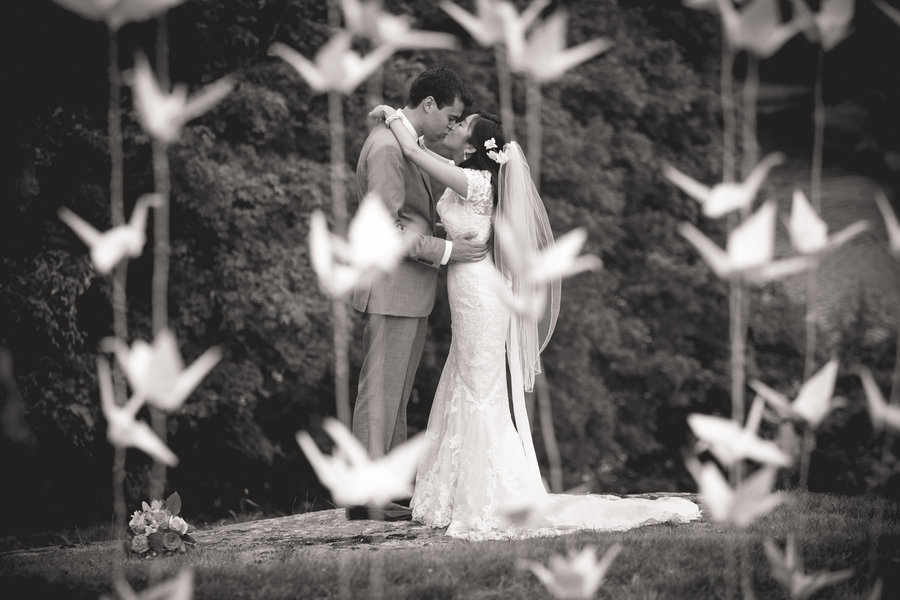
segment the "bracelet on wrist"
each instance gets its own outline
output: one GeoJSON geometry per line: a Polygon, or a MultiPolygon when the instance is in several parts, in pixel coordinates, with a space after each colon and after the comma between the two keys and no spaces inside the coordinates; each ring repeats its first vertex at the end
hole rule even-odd
{"type": "Polygon", "coordinates": [[[386,117],[385,121],[385,125],[388,126],[395,120],[402,118],[403,114],[401,109],[397,109],[394,113],[386,117]]]}

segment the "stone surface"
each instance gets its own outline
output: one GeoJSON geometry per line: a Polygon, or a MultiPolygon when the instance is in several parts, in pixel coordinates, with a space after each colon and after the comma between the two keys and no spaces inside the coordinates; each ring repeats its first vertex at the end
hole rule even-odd
{"type": "MultiPolygon", "coordinates": [[[[206,549],[233,553],[236,562],[261,562],[274,558],[282,560],[298,555],[385,548],[412,548],[450,543],[451,539],[443,535],[446,529],[434,529],[411,521],[389,522],[369,520],[348,521],[344,509],[333,509],[302,514],[217,526],[191,532],[191,536],[197,541],[197,550],[206,549]]],[[[118,551],[118,542],[97,542],[89,544],[35,548],[0,553],[0,558],[27,558],[49,553],[79,555],[90,553],[112,553],[118,551]]]]}
{"type": "Polygon", "coordinates": [[[449,543],[450,539],[443,535],[446,529],[434,529],[411,521],[390,522],[367,520],[348,521],[342,508],[236,524],[198,531],[192,534],[200,546],[212,549],[235,551],[240,558],[258,560],[276,556],[283,558],[296,554],[305,554],[343,550],[353,551],[370,549],[411,548],[449,543]]]}
{"type": "MultiPolygon", "coordinates": [[[[197,542],[197,552],[205,549],[232,553],[235,562],[264,562],[271,559],[283,560],[296,556],[334,554],[382,549],[411,549],[459,542],[444,535],[445,529],[435,529],[411,521],[389,522],[369,520],[348,521],[343,508],[314,512],[211,527],[190,532],[197,542]]],[[[97,542],[89,544],[35,548],[0,553],[0,558],[35,558],[47,553],[67,555],[105,554],[117,552],[121,546],[116,542],[97,542]]],[[[636,494],[629,496],[653,499],[662,496],[679,496],[697,502],[697,494],[667,493],[636,494]]]]}

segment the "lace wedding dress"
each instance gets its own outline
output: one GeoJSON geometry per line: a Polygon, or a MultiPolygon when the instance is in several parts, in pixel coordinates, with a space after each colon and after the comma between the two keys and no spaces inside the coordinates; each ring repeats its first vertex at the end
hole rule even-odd
{"type": "MultiPolygon", "coordinates": [[[[511,313],[490,288],[490,279],[494,274],[490,256],[479,262],[449,265],[447,282],[452,324],[451,346],[435,396],[426,431],[426,444],[421,454],[412,501],[412,519],[433,527],[447,527],[447,535],[472,540],[506,539],[566,533],[576,529],[623,530],[660,522],[686,522],[700,517],[697,504],[676,497],[653,500],[620,498],[612,496],[547,494],[536,468],[531,468],[509,410],[506,377],[506,339],[511,313]],[[510,502],[523,503],[531,499],[551,507],[539,525],[512,526],[500,511],[510,502]]],[[[458,239],[474,232],[479,240],[486,241],[491,234],[492,192],[489,172],[465,169],[469,191],[465,199],[448,188],[436,206],[449,237],[458,239]]]]}

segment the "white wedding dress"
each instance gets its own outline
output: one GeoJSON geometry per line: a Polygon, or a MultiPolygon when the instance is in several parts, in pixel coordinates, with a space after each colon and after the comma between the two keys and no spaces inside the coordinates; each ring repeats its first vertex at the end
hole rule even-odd
{"type": "MultiPolygon", "coordinates": [[[[420,458],[412,502],[412,519],[433,527],[447,527],[447,535],[472,540],[509,539],[566,533],[578,529],[611,530],[619,531],[653,523],[690,521],[700,517],[699,506],[682,498],[634,499],[611,496],[547,494],[535,463],[530,464],[509,410],[506,379],[506,340],[511,314],[489,285],[494,272],[490,256],[479,262],[449,265],[447,282],[452,324],[451,346],[435,396],[426,431],[426,442],[420,458]],[[512,502],[521,504],[533,500],[545,507],[539,524],[512,525],[502,512],[512,502]]],[[[489,172],[465,169],[469,190],[465,199],[448,188],[436,206],[449,238],[461,238],[474,232],[479,240],[486,241],[491,234],[492,194],[489,172]]]]}

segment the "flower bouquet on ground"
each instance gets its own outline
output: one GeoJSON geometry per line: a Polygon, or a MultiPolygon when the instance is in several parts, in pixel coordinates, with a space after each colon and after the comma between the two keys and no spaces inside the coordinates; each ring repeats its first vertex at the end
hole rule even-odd
{"type": "Polygon", "coordinates": [[[152,556],[186,551],[188,546],[193,546],[197,543],[187,532],[195,529],[180,517],[181,503],[180,497],[176,491],[164,501],[157,499],[148,504],[142,501],[142,510],[134,512],[129,523],[130,539],[124,543],[128,552],[142,556],[152,556]]]}

